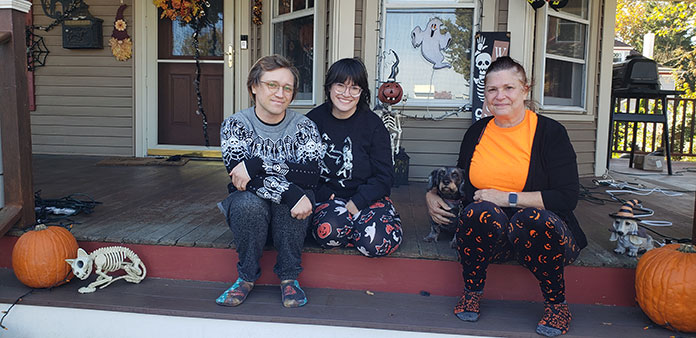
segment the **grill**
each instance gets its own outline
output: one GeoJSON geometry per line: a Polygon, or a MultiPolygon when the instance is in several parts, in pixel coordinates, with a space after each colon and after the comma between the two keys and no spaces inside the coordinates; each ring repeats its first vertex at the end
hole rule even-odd
{"type": "Polygon", "coordinates": [[[614,90],[619,89],[646,89],[659,90],[660,88],[657,63],[653,60],[640,56],[629,57],[626,61],[619,63],[613,64],[613,76],[612,87],[614,90]]]}

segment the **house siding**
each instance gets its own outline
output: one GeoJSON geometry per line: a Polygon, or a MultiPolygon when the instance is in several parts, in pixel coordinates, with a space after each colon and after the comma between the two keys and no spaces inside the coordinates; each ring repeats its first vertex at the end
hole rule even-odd
{"type": "MultiPolygon", "coordinates": [[[[31,115],[33,153],[50,154],[111,155],[128,156],[134,155],[133,132],[133,59],[122,62],[115,59],[108,44],[113,28],[113,22],[120,3],[108,0],[92,0],[88,2],[90,12],[93,16],[103,19],[103,35],[104,49],[63,49],[62,44],[61,25],[47,32],[36,30],[37,34],[43,36],[50,53],[46,60],[46,66],[37,68],[35,72],[35,87],[36,109],[31,115]]],[[[48,26],[53,20],[45,16],[41,4],[34,4],[33,9],[35,26],[48,26]]],[[[123,1],[130,6],[124,11],[124,17],[129,26],[128,31],[132,38],[134,33],[132,27],[132,1],[123,1]]]]}
{"type": "Polygon", "coordinates": [[[355,18],[355,25],[354,52],[354,56],[364,59],[363,50],[363,38],[362,38],[365,33],[363,28],[364,16],[363,10],[364,4],[362,0],[356,1],[355,18]]]}
{"type": "Polygon", "coordinates": [[[499,32],[503,32],[507,31],[508,11],[508,0],[499,0],[496,7],[497,11],[496,20],[496,27],[499,32]]]}

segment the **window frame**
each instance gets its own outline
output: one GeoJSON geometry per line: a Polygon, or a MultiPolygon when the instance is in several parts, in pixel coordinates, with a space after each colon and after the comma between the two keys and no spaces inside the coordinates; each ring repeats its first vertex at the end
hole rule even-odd
{"type": "MultiPolygon", "coordinates": [[[[313,0],[313,7],[309,8],[305,8],[297,11],[293,10],[292,5],[289,13],[277,15],[279,11],[278,0],[275,0],[271,2],[270,39],[269,37],[271,54],[277,53],[274,49],[275,43],[275,25],[288,21],[311,16],[313,21],[313,50],[314,50],[312,70],[312,84],[311,99],[307,100],[296,99],[291,102],[290,107],[305,106],[314,106],[318,100],[323,94],[323,89],[317,84],[323,81],[323,77],[319,73],[319,65],[324,61],[318,60],[323,53],[318,51],[321,45],[318,42],[318,37],[317,30],[321,27],[319,17],[319,1],[313,0]]],[[[310,0],[304,0],[307,6],[310,0]]]]}
{"type": "MultiPolygon", "coordinates": [[[[591,26],[593,10],[593,0],[588,0],[586,10],[587,18],[583,18],[577,15],[564,12],[562,10],[557,12],[549,8],[549,6],[544,6],[543,10],[538,10],[537,22],[543,23],[538,26],[537,37],[540,37],[541,43],[540,57],[535,62],[540,65],[540,70],[534,77],[539,79],[536,92],[535,98],[539,103],[540,109],[550,111],[580,112],[584,113],[588,111],[588,89],[589,74],[591,67],[590,63],[591,37],[593,27],[591,26]],[[546,63],[548,59],[573,63],[582,65],[583,69],[582,79],[579,87],[582,91],[580,101],[581,105],[579,106],[572,103],[566,105],[557,103],[547,103],[544,91],[546,76],[546,63]],[[551,54],[547,52],[547,45],[549,30],[549,23],[551,17],[561,20],[565,20],[581,24],[585,26],[584,43],[584,52],[583,59],[579,59],[572,57],[551,54]]],[[[567,101],[573,101],[572,97],[567,101]]]]}
{"type": "MultiPolygon", "coordinates": [[[[385,0],[381,9],[381,15],[382,19],[379,25],[379,34],[378,49],[384,55],[386,45],[385,36],[387,27],[387,11],[395,9],[402,10],[415,10],[422,9],[427,10],[450,9],[466,8],[473,9],[471,39],[470,43],[471,49],[470,59],[473,61],[475,35],[480,28],[481,23],[479,18],[480,13],[483,9],[479,6],[480,1],[474,0],[443,0],[421,1],[408,1],[405,3],[395,3],[389,0],[385,0]]],[[[470,64],[470,75],[468,80],[469,90],[469,98],[464,100],[420,99],[416,100],[410,99],[404,103],[403,101],[397,106],[409,109],[437,108],[448,109],[461,107],[471,105],[471,98],[474,90],[472,76],[474,69],[474,65],[472,61],[470,64]]],[[[377,96],[378,89],[384,79],[385,81],[389,71],[388,68],[383,75],[382,63],[385,59],[381,56],[377,56],[377,71],[373,96],[374,102],[379,102],[377,96]]],[[[400,63],[399,68],[403,71],[405,66],[400,63]]]]}

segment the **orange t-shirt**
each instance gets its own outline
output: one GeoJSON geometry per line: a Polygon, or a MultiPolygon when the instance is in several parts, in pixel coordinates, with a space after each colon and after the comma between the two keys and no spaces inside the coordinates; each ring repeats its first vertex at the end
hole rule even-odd
{"type": "Polygon", "coordinates": [[[532,146],[538,118],[535,112],[527,110],[523,122],[511,128],[503,128],[496,125],[493,118],[488,123],[478,144],[475,149],[471,160],[469,178],[473,186],[479,189],[495,189],[503,191],[521,192],[525,185],[529,169],[532,146]]]}

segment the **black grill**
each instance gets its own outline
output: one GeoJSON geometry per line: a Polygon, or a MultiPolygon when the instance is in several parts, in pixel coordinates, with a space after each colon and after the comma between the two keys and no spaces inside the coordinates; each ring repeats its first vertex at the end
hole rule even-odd
{"type": "Polygon", "coordinates": [[[638,89],[636,88],[659,90],[660,87],[657,63],[653,60],[640,56],[629,57],[626,61],[613,64],[613,76],[612,87],[614,90],[619,89],[638,89]]]}

